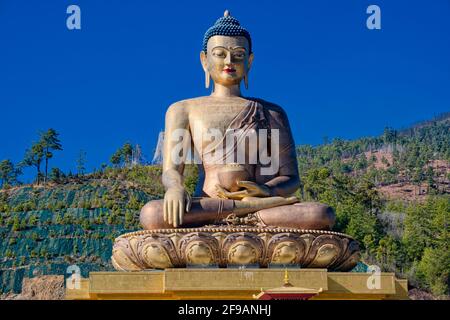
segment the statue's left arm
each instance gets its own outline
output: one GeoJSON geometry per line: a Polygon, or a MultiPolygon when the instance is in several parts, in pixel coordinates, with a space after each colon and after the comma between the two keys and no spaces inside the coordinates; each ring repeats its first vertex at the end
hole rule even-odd
{"type": "Polygon", "coordinates": [[[276,176],[263,184],[268,187],[270,191],[270,196],[279,196],[286,197],[292,195],[300,187],[300,183],[295,145],[290,126],[286,113],[279,106],[274,110],[269,108],[270,121],[271,129],[279,129],[279,140],[278,144],[279,148],[279,169],[276,176]]]}

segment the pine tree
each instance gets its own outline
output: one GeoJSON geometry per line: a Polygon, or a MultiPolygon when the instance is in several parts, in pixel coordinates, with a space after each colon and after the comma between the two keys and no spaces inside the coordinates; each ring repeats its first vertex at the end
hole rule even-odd
{"type": "Polygon", "coordinates": [[[80,152],[76,162],[77,164],[77,171],[78,175],[84,175],[86,168],[85,169],[86,163],[86,152],[82,150],[80,150],[80,152]]]}
{"type": "Polygon", "coordinates": [[[64,173],[58,168],[52,168],[52,169],[49,176],[49,180],[54,182],[57,183],[61,183],[66,177],[64,173]]]}
{"type": "Polygon", "coordinates": [[[111,156],[110,161],[113,165],[115,168],[119,167],[122,162],[122,157],[121,150],[119,149],[111,156]]]}
{"type": "Polygon", "coordinates": [[[115,167],[120,167],[123,163],[125,166],[129,166],[132,164],[133,150],[133,146],[131,143],[127,142],[120,148],[111,156],[110,161],[115,167]]]}
{"type": "Polygon", "coordinates": [[[8,159],[0,162],[0,180],[1,182],[0,187],[4,187],[6,185],[12,185],[12,184],[17,182],[17,177],[20,172],[19,168],[15,168],[14,164],[9,160],[8,159]]]}
{"type": "Polygon", "coordinates": [[[59,133],[57,133],[55,129],[50,128],[45,132],[41,133],[40,142],[43,148],[44,152],[45,164],[45,168],[44,183],[48,182],[47,181],[48,173],[48,165],[49,159],[53,158],[53,154],[52,151],[59,151],[63,150],[62,147],[60,140],[58,139],[59,133]]]}
{"type": "Polygon", "coordinates": [[[128,142],[124,144],[121,150],[122,150],[122,154],[124,158],[125,164],[126,166],[130,166],[133,153],[133,146],[128,142]]]}
{"type": "Polygon", "coordinates": [[[37,176],[36,180],[38,185],[40,184],[40,180],[42,175],[41,172],[41,165],[44,155],[44,150],[43,146],[41,142],[36,142],[38,143],[34,143],[30,149],[27,149],[23,160],[21,161],[20,166],[23,167],[35,167],[37,171],[37,176]]]}

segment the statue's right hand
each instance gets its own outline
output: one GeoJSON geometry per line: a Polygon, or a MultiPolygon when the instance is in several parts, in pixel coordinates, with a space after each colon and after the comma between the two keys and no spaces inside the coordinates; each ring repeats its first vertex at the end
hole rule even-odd
{"type": "Polygon", "coordinates": [[[166,192],[164,198],[164,221],[174,226],[175,228],[179,226],[183,223],[183,218],[184,214],[190,210],[191,205],[192,201],[190,195],[186,192],[184,188],[180,187],[170,187],[166,192]]]}

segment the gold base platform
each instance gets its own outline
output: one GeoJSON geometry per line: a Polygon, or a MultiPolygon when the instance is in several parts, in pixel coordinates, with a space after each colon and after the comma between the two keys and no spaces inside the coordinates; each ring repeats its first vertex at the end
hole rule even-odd
{"type": "MultiPolygon", "coordinates": [[[[66,299],[73,300],[117,299],[172,300],[253,300],[263,291],[281,287],[285,276],[285,269],[185,269],[176,268],[172,269],[139,272],[91,272],[88,279],[81,279],[80,289],[66,289],[66,299]]],[[[288,269],[290,285],[298,289],[300,295],[302,290],[309,291],[314,290],[318,292],[311,300],[361,300],[408,299],[407,280],[396,279],[394,273],[381,273],[378,288],[370,289],[370,280],[371,274],[350,272],[329,272],[325,269],[288,269]]]]}
{"type": "Polygon", "coordinates": [[[117,271],[141,271],[155,269],[159,269],[214,266],[223,267],[234,266],[259,267],[263,268],[289,265],[293,267],[304,268],[326,268],[331,271],[350,271],[356,266],[360,258],[359,244],[350,236],[337,232],[321,230],[307,230],[283,228],[257,228],[246,226],[237,227],[231,226],[209,226],[211,227],[150,230],[143,230],[122,235],[116,239],[113,247],[112,264],[117,271]]]}

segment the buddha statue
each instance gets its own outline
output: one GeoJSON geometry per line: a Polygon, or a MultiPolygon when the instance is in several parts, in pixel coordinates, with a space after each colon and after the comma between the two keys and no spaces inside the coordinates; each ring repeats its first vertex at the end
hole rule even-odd
{"type": "Polygon", "coordinates": [[[168,108],[165,120],[165,135],[163,157],[163,183],[166,191],[163,199],[150,201],[141,209],[140,222],[146,230],[195,227],[219,223],[231,215],[236,218],[250,216],[258,226],[287,227],[301,229],[331,230],[335,220],[334,211],[326,205],[312,202],[300,203],[294,195],[300,184],[295,146],[287,116],[280,106],[262,99],[244,97],[241,92],[241,82],[248,88],[249,74],[254,58],[250,34],[227,10],[205,34],[200,59],[205,75],[205,85],[208,89],[212,78],[213,87],[211,95],[176,102],[168,108]],[[200,170],[200,179],[196,194],[191,198],[183,186],[183,172],[190,153],[194,155],[200,170]]]}
{"type": "Polygon", "coordinates": [[[163,183],[166,189],[164,199],[150,201],[141,209],[140,222],[144,229],[124,234],[115,239],[112,255],[112,264],[118,271],[137,271],[153,269],[184,268],[188,266],[201,267],[257,266],[261,268],[284,265],[309,268],[326,268],[343,272],[352,269],[359,260],[359,244],[349,236],[331,230],[335,221],[334,211],[325,204],[310,202],[300,202],[294,195],[300,185],[295,146],[287,116],[280,106],[262,99],[245,97],[241,93],[241,82],[248,89],[248,75],[254,59],[250,33],[227,11],[205,34],[200,58],[205,74],[205,86],[209,89],[211,80],[213,88],[211,95],[175,102],[166,112],[163,157],[163,183]],[[198,164],[200,177],[195,194],[192,198],[183,186],[184,167],[189,163],[198,164]]]}

